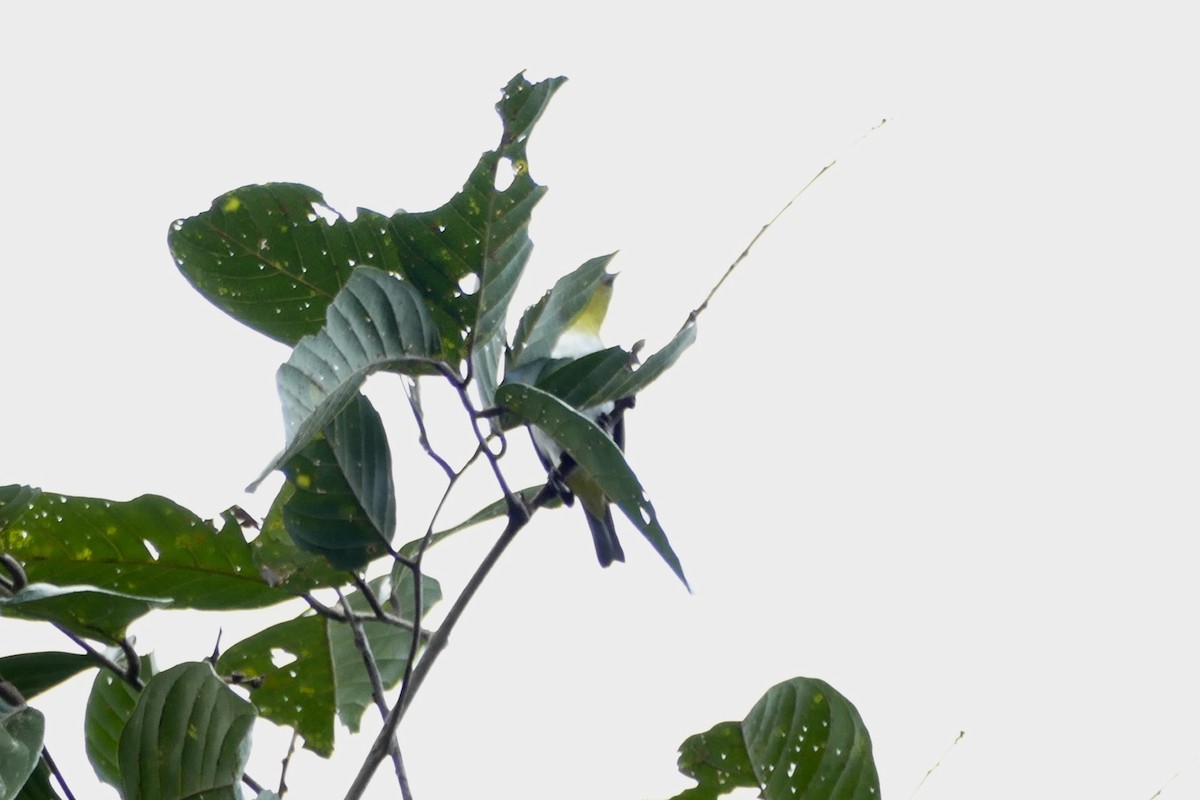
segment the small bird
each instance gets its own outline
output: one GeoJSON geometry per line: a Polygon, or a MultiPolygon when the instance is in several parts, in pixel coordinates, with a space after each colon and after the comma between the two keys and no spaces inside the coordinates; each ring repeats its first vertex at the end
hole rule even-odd
{"type": "MultiPolygon", "coordinates": [[[[566,469],[566,478],[555,487],[566,506],[572,505],[575,497],[579,498],[593,537],[597,557],[602,567],[607,567],[615,561],[624,561],[625,557],[616,533],[610,502],[598,483],[580,467],[566,469]]],[[[611,300],[615,274],[607,274],[587,305],[563,330],[550,354],[551,359],[577,359],[605,348],[599,333],[611,300]]],[[[571,458],[553,439],[534,425],[530,430],[536,452],[548,473],[552,473],[571,458]]],[[[623,415],[613,415],[615,404],[610,401],[579,412],[595,421],[624,450],[624,430],[623,415]]]]}

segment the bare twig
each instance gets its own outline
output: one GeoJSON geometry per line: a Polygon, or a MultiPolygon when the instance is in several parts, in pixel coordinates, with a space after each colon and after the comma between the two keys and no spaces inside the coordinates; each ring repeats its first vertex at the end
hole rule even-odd
{"type": "MultiPolygon", "coordinates": [[[[835,165],[846,152],[824,166],[762,227],[740,254],[728,268],[700,305],[691,312],[683,327],[693,323],[706,308],[717,292],[739,264],[749,256],[750,252],[760,239],[791,207],[811,186],[835,165]]],[[[887,120],[883,119],[872,127],[849,146],[846,151],[852,148],[876,130],[886,124],[887,120]]]]}
{"type": "Polygon", "coordinates": [[[1148,800],[1155,800],[1160,797],[1170,784],[1174,782],[1180,775],[1194,764],[1200,759],[1200,754],[1194,757],[1178,771],[1167,780],[1148,800]]]}
{"type": "Polygon", "coordinates": [[[281,762],[281,769],[277,793],[278,797],[282,800],[288,789],[286,782],[286,775],[292,758],[295,752],[297,742],[299,738],[299,734],[297,730],[293,728],[293,733],[290,740],[288,750],[281,762]]]}
{"type": "Polygon", "coordinates": [[[455,474],[448,462],[433,449],[429,439],[423,416],[419,407],[418,386],[415,380],[410,379],[404,381],[405,393],[418,428],[418,441],[425,452],[446,474],[452,480],[455,474]]]}
{"type": "Polygon", "coordinates": [[[8,553],[0,553],[0,566],[4,567],[11,577],[11,580],[0,578],[3,582],[4,587],[9,593],[14,593],[24,588],[28,585],[28,578],[21,564],[13,556],[8,553]]]}
{"type": "Polygon", "coordinates": [[[960,731],[958,735],[955,739],[933,766],[929,768],[910,796],[910,798],[915,797],[932,773],[939,767],[941,763],[954,748],[965,736],[965,731],[960,731]]]}
{"type": "MultiPolygon", "coordinates": [[[[56,628],[80,648],[99,665],[108,670],[135,689],[140,691],[144,686],[137,669],[121,668],[118,664],[96,649],[84,639],[58,623],[53,623],[56,628]]],[[[135,652],[131,659],[129,654],[134,651],[126,640],[122,645],[122,649],[125,653],[127,659],[131,664],[136,663],[140,664],[135,652]]]]}
{"type": "MultiPolygon", "coordinates": [[[[386,613],[381,617],[374,614],[364,614],[355,612],[352,616],[360,622],[377,621],[411,632],[418,629],[412,622],[386,613]]],[[[339,622],[348,622],[349,618],[343,613],[325,605],[309,594],[300,595],[318,615],[339,622]]],[[[423,641],[432,636],[432,631],[422,628],[419,631],[419,636],[423,641]]]]}
{"type": "Polygon", "coordinates": [[[60,770],[58,768],[48,749],[44,745],[41,754],[44,761],[65,795],[67,800],[76,800],[60,770]]]}

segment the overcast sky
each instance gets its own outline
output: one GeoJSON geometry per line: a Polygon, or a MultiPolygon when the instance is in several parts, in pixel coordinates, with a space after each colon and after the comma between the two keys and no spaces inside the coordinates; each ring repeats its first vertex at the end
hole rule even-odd
{"type": "MultiPolygon", "coordinates": [[[[236,502],[262,514],[278,480],[248,498],[241,491],[283,444],[273,373],[288,351],[228,319],[194,292],[174,268],[164,241],[170,221],[206,210],[213,197],[247,183],[295,180],[322,190],[335,209],[424,210],[444,203],[501,132],[493,106],[511,75],[568,77],[530,141],[531,174],[551,190],[533,216],[534,255],[514,311],[531,302],[563,272],[613,249],[620,274],[606,335],[612,343],[662,345],[761,226],[831,158],[842,158],[771,230],[701,318],[698,342],[628,417],[629,460],[648,489],[695,590],[690,597],[631,526],[618,522],[629,563],[599,570],[579,512],[540,513],[479,594],[400,732],[416,797],[667,798],[689,783],[675,771],[676,746],[690,734],[744,715],[768,686],[797,674],[827,679],[856,704],[873,735],[884,798],[907,798],[962,730],[967,733],[916,795],[922,800],[1079,797],[1147,799],[1182,769],[1161,800],[1200,793],[1200,687],[1196,646],[1200,302],[1195,28],[1177,3],[1018,3],[725,3],[708,12],[696,4],[432,3],[17,4],[0,11],[3,124],[0,148],[0,341],[3,357],[0,481],[117,500],[162,493],[207,518],[236,502]],[[882,117],[890,122],[851,148],[882,117]]],[[[440,486],[438,468],[415,452],[412,426],[394,380],[369,384],[394,433],[403,541],[422,533],[440,486]]],[[[227,643],[294,609],[233,621],[165,612],[135,627],[141,649],[156,648],[161,665],[207,656],[220,625],[227,643]]],[[[81,797],[114,797],[92,783],[77,729],[86,680],[37,702],[48,713],[51,748],[81,797]]],[[[290,775],[295,799],[341,796],[364,745],[346,741],[332,764],[300,757],[290,775]]],[[[428,567],[453,593],[498,531],[485,528],[433,552],[428,567]]],[[[70,644],[4,619],[0,654],[70,644]]],[[[257,737],[252,772],[271,782],[287,740],[266,729],[257,737]]],[[[456,459],[469,453],[452,406],[432,432],[456,459]]],[[[484,474],[446,512],[451,523],[490,499],[484,474]]],[[[521,452],[510,469],[532,482],[537,462],[521,452]]],[[[384,769],[372,797],[396,796],[384,769]]]]}

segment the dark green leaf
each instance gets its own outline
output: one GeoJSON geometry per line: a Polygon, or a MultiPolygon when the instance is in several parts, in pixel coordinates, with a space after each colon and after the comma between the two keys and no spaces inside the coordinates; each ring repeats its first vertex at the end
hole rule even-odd
{"type": "MultiPolygon", "coordinates": [[[[102,669],[97,674],[90,691],[84,717],[84,735],[86,752],[96,774],[100,780],[118,789],[122,786],[121,782],[118,749],[121,734],[137,703],[139,692],[117,675],[106,669],[102,669]]],[[[151,655],[142,656],[140,674],[143,681],[148,681],[156,671],[151,655]]],[[[125,665],[123,660],[116,663],[121,666],[125,665]]]]}
{"type": "Polygon", "coordinates": [[[4,530],[10,522],[28,510],[29,504],[41,494],[41,490],[32,487],[14,484],[0,487],[0,531],[4,530]]]}
{"type": "Polygon", "coordinates": [[[61,585],[84,584],[138,596],[170,598],[176,607],[207,609],[257,608],[292,598],[292,593],[269,586],[258,572],[239,526],[227,520],[220,531],[166,498],[148,495],[124,502],[41,493],[0,534],[0,550],[11,553],[22,562],[30,580],[61,585]]]}
{"type": "Polygon", "coordinates": [[[375,268],[360,266],[327,309],[326,324],[317,334],[304,337],[297,345],[289,361],[278,369],[277,384],[283,406],[287,445],[253,485],[292,458],[344,409],[370,374],[384,369],[413,375],[429,371],[429,360],[437,355],[439,347],[430,314],[420,294],[407,282],[375,268]]]}
{"type": "Polygon", "coordinates": [[[710,800],[739,788],[758,788],[759,784],[748,757],[742,735],[740,722],[721,722],[705,733],[693,735],[681,744],[678,766],[681,773],[697,781],[698,785],[680,793],[672,800],[710,800]]]}
{"type": "Polygon", "coordinates": [[[589,260],[574,271],[564,276],[535,304],[525,311],[518,326],[512,347],[511,365],[515,367],[548,358],[563,331],[584,309],[603,282],[615,253],[589,260]]]}
{"type": "Polygon", "coordinates": [[[287,530],[284,521],[283,509],[295,494],[295,488],[290,482],[284,482],[262,525],[261,531],[251,544],[255,564],[266,580],[273,586],[279,586],[298,594],[315,588],[340,585],[345,582],[346,576],[344,570],[336,569],[322,556],[302,551],[296,544],[287,530]]]}
{"type": "Polygon", "coordinates": [[[180,664],[152,678],[138,698],[137,706],[122,732],[118,749],[124,800],[184,800],[205,792],[205,797],[217,797],[226,792],[233,799],[250,750],[250,734],[256,715],[254,706],[239,697],[217,677],[207,662],[180,664]]]}
{"type": "Polygon", "coordinates": [[[10,598],[0,598],[0,615],[36,620],[53,622],[82,637],[96,639],[115,645],[123,640],[128,625],[155,608],[169,606],[170,600],[135,596],[88,586],[56,586],[44,583],[32,583],[18,591],[10,598]]]}
{"type": "Polygon", "coordinates": [[[633,356],[622,348],[612,347],[574,359],[551,362],[541,374],[533,385],[557,397],[574,408],[581,409],[594,408],[604,401],[594,402],[592,398],[601,397],[608,398],[613,387],[625,382],[633,356]]]}
{"type": "Polygon", "coordinates": [[[203,296],[240,322],[285,344],[293,345],[303,336],[314,333],[321,328],[326,307],[348,280],[356,264],[373,263],[374,226],[362,226],[357,230],[329,208],[320,192],[298,184],[277,183],[258,186],[245,186],[216,198],[207,212],[174,223],[167,240],[180,271],[203,296]]]}
{"type": "Polygon", "coordinates": [[[741,725],[749,759],[767,800],[874,800],[879,797],[879,784],[869,735],[855,707],[842,695],[822,680],[795,677],[770,689],[751,711],[741,725]]]}
{"type": "Polygon", "coordinates": [[[97,665],[88,655],[62,652],[36,652],[7,656],[0,659],[0,678],[8,681],[14,685],[27,700],[55,686],[82,671],[97,665]]]}
{"type": "Polygon", "coordinates": [[[696,340],[696,326],[694,322],[688,322],[672,339],[668,344],[651,356],[636,370],[630,370],[623,383],[609,386],[603,394],[585,400],[588,407],[607,401],[634,396],[642,391],[675,363],[683,352],[696,340]]]}
{"type": "Polygon", "coordinates": [[[378,533],[390,543],[394,534],[396,522],[396,499],[391,467],[392,461],[386,433],[380,416],[366,396],[358,394],[334,420],[331,429],[326,429],[326,437],[348,486],[378,533]]]}
{"type": "Polygon", "coordinates": [[[51,783],[52,773],[44,757],[42,757],[23,787],[17,795],[16,800],[60,800],[60,796],[56,791],[51,783]]]}
{"type": "Polygon", "coordinates": [[[4,694],[0,694],[0,800],[12,800],[17,797],[39,762],[44,733],[44,717],[40,712],[22,703],[11,704],[4,694]]]}
{"type": "Polygon", "coordinates": [[[512,383],[501,386],[497,392],[497,403],[527,423],[539,427],[573,457],[579,468],[586,471],[650,543],[681,581],[687,586],[681,565],[657,519],[653,506],[647,498],[636,476],[627,464],[623,452],[607,434],[591,420],[551,394],[531,386],[512,383]]]}

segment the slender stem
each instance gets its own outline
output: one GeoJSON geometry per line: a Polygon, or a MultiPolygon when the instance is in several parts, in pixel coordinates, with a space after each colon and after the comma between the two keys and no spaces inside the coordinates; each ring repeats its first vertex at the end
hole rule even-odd
{"type": "Polygon", "coordinates": [[[64,777],[58,768],[48,749],[43,746],[41,755],[66,797],[66,800],[76,800],[68,785],[64,777]]]}
{"type": "MultiPolygon", "coordinates": [[[[93,647],[85,640],[58,623],[53,623],[55,627],[102,667],[107,669],[137,690],[144,688],[144,684],[136,670],[123,669],[108,657],[93,647]]],[[[122,646],[127,658],[132,650],[131,646],[122,646]]],[[[137,661],[135,652],[132,660],[137,661]]],[[[128,645],[127,641],[124,645],[128,645]]]]}
{"type": "Polygon", "coordinates": [[[297,742],[299,738],[299,732],[293,728],[293,732],[287,752],[282,760],[281,771],[279,780],[277,793],[278,797],[282,799],[288,789],[286,782],[286,775],[292,758],[295,752],[297,742]]]}
{"type": "MultiPolygon", "coordinates": [[[[373,614],[369,615],[357,613],[350,615],[355,619],[361,622],[370,621],[379,621],[410,632],[418,630],[412,622],[386,613],[381,617],[373,614]]],[[[349,618],[343,613],[328,607],[308,594],[301,596],[315,612],[320,616],[340,622],[348,622],[349,618]]],[[[432,631],[422,628],[419,631],[419,637],[424,641],[432,636],[432,631]]]]}

